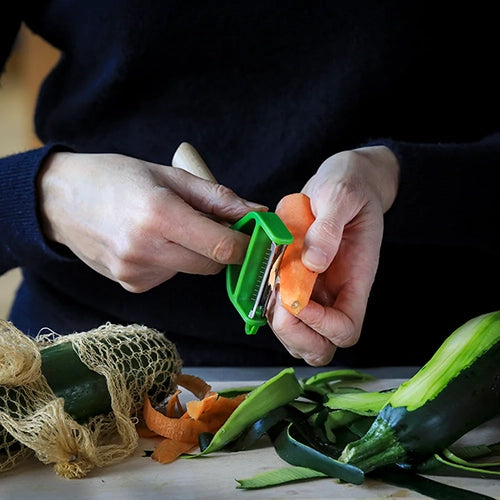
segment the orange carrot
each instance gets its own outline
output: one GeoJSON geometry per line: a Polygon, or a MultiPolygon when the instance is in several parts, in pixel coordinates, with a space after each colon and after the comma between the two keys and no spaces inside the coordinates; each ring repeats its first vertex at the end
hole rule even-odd
{"type": "Polygon", "coordinates": [[[282,220],[294,237],[293,242],[286,247],[279,266],[279,289],[283,306],[292,314],[297,314],[308,304],[318,274],[306,268],[302,261],[302,256],[305,234],[315,218],[311,210],[309,197],[302,193],[294,193],[284,197],[277,206],[276,213],[282,220]]]}

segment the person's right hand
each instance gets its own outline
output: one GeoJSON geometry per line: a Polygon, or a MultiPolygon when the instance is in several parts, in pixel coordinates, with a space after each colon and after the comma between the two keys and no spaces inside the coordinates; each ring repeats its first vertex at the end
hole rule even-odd
{"type": "Polygon", "coordinates": [[[119,283],[127,290],[134,292],[146,291],[173,277],[178,272],[207,275],[217,273],[228,263],[242,263],[248,242],[248,236],[227,226],[253,210],[267,210],[262,206],[243,200],[225,186],[204,180],[178,168],[156,164],[117,154],[83,154],[57,152],[47,158],[38,178],[39,207],[44,233],[47,239],[65,245],[79,258],[97,272],[119,283]]]}
{"type": "Polygon", "coordinates": [[[312,366],[322,366],[329,363],[338,347],[348,347],[354,345],[359,339],[371,288],[377,271],[384,226],[384,214],[392,205],[398,192],[400,167],[397,156],[386,146],[371,146],[350,151],[340,152],[326,159],[305,185],[302,192],[309,196],[315,220],[307,231],[302,258],[304,266],[318,274],[310,303],[295,316],[284,308],[279,299],[279,289],[272,295],[267,313],[269,323],[277,337],[294,357],[303,359],[312,366]]]}

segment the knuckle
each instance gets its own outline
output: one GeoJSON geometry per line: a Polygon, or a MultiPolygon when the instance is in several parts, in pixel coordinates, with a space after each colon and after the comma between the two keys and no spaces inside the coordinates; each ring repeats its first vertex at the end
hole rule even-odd
{"type": "Polygon", "coordinates": [[[230,188],[224,185],[220,184],[216,184],[214,187],[215,189],[215,193],[217,197],[216,199],[221,200],[219,201],[225,202],[231,199],[231,200],[236,196],[233,190],[230,188]]]}
{"type": "Polygon", "coordinates": [[[327,365],[333,358],[334,353],[336,348],[332,348],[327,351],[319,353],[316,353],[312,355],[304,356],[304,360],[311,366],[315,367],[319,367],[327,365]]]}
{"type": "Polygon", "coordinates": [[[136,245],[133,236],[124,235],[116,241],[114,245],[113,252],[115,263],[115,269],[118,271],[122,271],[122,269],[127,268],[129,262],[132,262],[136,260],[136,245]]]}
{"type": "Polygon", "coordinates": [[[329,341],[330,345],[326,350],[319,353],[319,360],[323,355],[327,355],[330,349],[334,352],[337,347],[344,348],[353,346],[358,342],[360,335],[360,328],[348,315],[338,315],[334,323],[326,318],[326,313],[323,308],[323,313],[318,316],[314,321],[308,322],[309,326],[329,341]]]}
{"type": "Polygon", "coordinates": [[[235,218],[241,216],[241,207],[240,203],[235,203],[239,198],[232,189],[226,186],[218,184],[214,186],[215,193],[211,193],[211,197],[210,199],[212,204],[211,209],[212,213],[223,212],[230,218],[235,218]]]}
{"type": "Polygon", "coordinates": [[[335,219],[330,217],[331,218],[327,218],[317,219],[317,223],[313,227],[314,237],[320,240],[324,241],[339,240],[342,234],[342,228],[335,219]]]}
{"type": "Polygon", "coordinates": [[[273,318],[272,321],[272,329],[274,333],[282,343],[285,343],[284,339],[286,339],[286,336],[287,330],[283,324],[273,318]]]}
{"type": "Polygon", "coordinates": [[[355,328],[353,324],[346,324],[336,332],[335,339],[335,345],[342,348],[351,347],[355,345],[358,342],[360,335],[359,329],[355,328]]]}
{"type": "Polygon", "coordinates": [[[213,261],[208,261],[205,266],[201,267],[198,271],[198,274],[207,275],[215,275],[219,273],[224,267],[223,265],[213,261]]]}
{"type": "Polygon", "coordinates": [[[224,207],[227,205],[229,205],[234,198],[236,194],[230,188],[221,184],[215,184],[211,183],[206,187],[205,196],[205,203],[209,206],[209,210],[213,213],[215,213],[218,207],[224,207]]]}
{"type": "Polygon", "coordinates": [[[116,244],[113,250],[113,256],[109,268],[115,280],[119,282],[125,288],[130,291],[135,291],[140,288],[137,284],[137,280],[136,263],[138,262],[139,258],[135,247],[131,241],[127,239],[125,240],[121,239],[119,243],[116,244]]]}
{"type": "Polygon", "coordinates": [[[116,281],[122,284],[122,286],[127,287],[131,291],[137,286],[134,284],[136,278],[135,273],[132,273],[129,266],[121,260],[116,260],[114,264],[110,268],[112,275],[116,281]]]}

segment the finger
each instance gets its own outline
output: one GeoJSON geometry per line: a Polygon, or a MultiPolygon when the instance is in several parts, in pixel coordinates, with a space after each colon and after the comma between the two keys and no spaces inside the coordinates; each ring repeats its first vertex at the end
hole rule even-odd
{"type": "Polygon", "coordinates": [[[291,355],[297,358],[301,358],[311,366],[324,366],[330,362],[336,350],[336,346],[326,338],[313,331],[310,327],[291,314],[277,301],[273,311],[272,323],[271,325],[274,332],[277,337],[291,355]]]}
{"type": "Polygon", "coordinates": [[[166,242],[171,241],[182,247],[207,258],[220,264],[233,264],[242,263],[249,240],[248,235],[232,229],[199,213],[182,200],[178,199],[169,205],[170,209],[170,216],[161,218],[159,229],[166,242]]]}
{"type": "Polygon", "coordinates": [[[310,301],[307,307],[302,310],[297,316],[303,323],[336,346],[344,348],[352,346],[358,342],[360,335],[365,309],[364,305],[357,308],[351,306],[351,304],[346,304],[344,299],[347,294],[336,300],[334,307],[325,307],[315,302],[310,301]]]}
{"type": "Polygon", "coordinates": [[[165,254],[160,258],[155,260],[151,260],[146,268],[142,263],[126,262],[128,263],[119,262],[123,266],[119,269],[115,268],[109,273],[114,280],[118,282],[127,290],[136,293],[141,293],[153,288],[171,278],[179,272],[190,274],[211,275],[220,272],[224,266],[174,243],[170,243],[165,248],[165,254]]]}
{"type": "Polygon", "coordinates": [[[190,205],[203,213],[231,221],[236,221],[250,211],[267,211],[269,207],[256,203],[252,202],[240,197],[229,188],[223,185],[208,181],[177,168],[172,168],[168,169],[162,169],[169,174],[168,186],[190,205]]]}
{"type": "MultiPolygon", "coordinates": [[[[159,270],[164,269],[169,269],[190,274],[200,274],[204,275],[215,274],[222,270],[224,265],[176,243],[170,241],[161,245],[161,250],[147,255],[147,267],[159,270]]],[[[121,261],[123,265],[128,267],[130,275],[134,275],[135,270],[145,269],[145,262],[143,257],[136,260],[121,261]]],[[[159,271],[159,275],[164,274],[159,271]]]]}
{"type": "Polygon", "coordinates": [[[146,267],[143,261],[117,260],[107,266],[97,261],[87,261],[88,266],[112,280],[121,284],[126,290],[137,293],[145,292],[168,280],[179,272],[190,274],[212,275],[221,271],[224,266],[178,245],[173,244],[166,249],[165,257],[161,261],[161,265],[150,261],[146,267]]]}

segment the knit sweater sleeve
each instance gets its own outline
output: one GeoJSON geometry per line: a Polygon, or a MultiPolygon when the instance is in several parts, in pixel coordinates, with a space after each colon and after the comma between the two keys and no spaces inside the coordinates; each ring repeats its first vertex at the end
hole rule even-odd
{"type": "Polygon", "coordinates": [[[500,132],[479,141],[467,143],[446,143],[418,144],[385,139],[373,143],[386,145],[395,153],[399,160],[401,170],[400,185],[396,200],[386,215],[385,228],[386,239],[396,243],[451,245],[480,249],[498,255],[500,251],[500,232],[497,227],[500,216],[500,132]]]}
{"type": "MultiPolygon", "coordinates": [[[[0,215],[0,275],[11,269],[19,266],[28,267],[40,265],[50,259],[59,259],[64,258],[56,253],[44,238],[39,221],[37,205],[36,188],[36,176],[43,161],[50,152],[60,148],[54,145],[48,145],[41,148],[14,154],[0,159],[0,182],[1,192],[0,215]]],[[[0,18],[0,72],[2,72],[13,48],[21,22],[20,4],[12,4],[9,9],[3,9],[0,18]]]]}
{"type": "Polygon", "coordinates": [[[2,191],[2,201],[0,205],[0,275],[17,266],[28,267],[34,267],[42,265],[48,260],[66,258],[57,253],[44,238],[39,219],[37,205],[36,182],[37,172],[45,157],[52,151],[59,148],[51,144],[41,148],[13,155],[0,159],[0,184],[2,191]]]}

